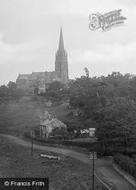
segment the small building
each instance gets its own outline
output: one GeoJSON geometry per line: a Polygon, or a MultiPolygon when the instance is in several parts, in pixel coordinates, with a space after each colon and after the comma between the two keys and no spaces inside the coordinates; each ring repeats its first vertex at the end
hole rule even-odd
{"type": "Polygon", "coordinates": [[[59,120],[55,118],[51,118],[53,117],[46,111],[42,117],[40,117],[40,134],[41,138],[46,139],[48,139],[50,135],[53,131],[55,128],[55,130],[58,129],[60,130],[61,129],[67,130],[67,128],[66,124],[65,124],[59,120]]]}

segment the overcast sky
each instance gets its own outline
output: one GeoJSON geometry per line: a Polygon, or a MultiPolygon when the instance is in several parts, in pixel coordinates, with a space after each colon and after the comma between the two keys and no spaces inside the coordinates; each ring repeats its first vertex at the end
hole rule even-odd
{"type": "Polygon", "coordinates": [[[135,20],[136,16],[136,1],[130,0],[0,0],[0,84],[5,84],[10,80],[15,81],[19,73],[30,73],[36,71],[50,71],[54,70],[55,55],[58,45],[60,26],[62,26],[64,39],[65,48],[68,54],[70,78],[75,78],[84,75],[84,67],[88,68],[91,76],[107,75],[113,71],[119,71],[122,73],[131,73],[136,74],[136,24],[135,20]],[[102,33],[102,30],[92,31],[88,28],[89,22],[89,14],[98,12],[102,14],[116,9],[122,9],[122,15],[128,18],[127,19],[124,25],[119,27],[115,27],[108,31],[102,33]]]}

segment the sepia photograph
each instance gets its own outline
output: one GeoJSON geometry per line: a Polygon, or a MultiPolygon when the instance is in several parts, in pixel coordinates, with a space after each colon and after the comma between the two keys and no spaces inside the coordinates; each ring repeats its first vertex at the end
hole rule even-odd
{"type": "Polygon", "coordinates": [[[131,0],[36,0],[0,0],[0,190],[136,190],[136,21],[136,2],[131,0]]]}

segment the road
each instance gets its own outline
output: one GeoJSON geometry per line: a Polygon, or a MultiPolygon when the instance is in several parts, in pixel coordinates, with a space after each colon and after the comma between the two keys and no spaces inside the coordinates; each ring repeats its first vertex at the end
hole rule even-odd
{"type": "MultiPolygon", "coordinates": [[[[98,159],[95,162],[95,171],[97,175],[100,179],[108,184],[111,184],[116,187],[117,190],[135,190],[123,177],[116,172],[112,166],[112,162],[108,160],[98,159]]],[[[89,155],[82,153],[77,152],[77,151],[64,148],[60,148],[54,147],[45,146],[35,144],[34,143],[33,148],[36,149],[43,151],[47,151],[62,154],[76,159],[82,162],[90,165],[91,163],[90,158],[89,160],[89,155]]],[[[31,148],[31,143],[22,139],[19,137],[14,136],[5,134],[0,134],[0,136],[2,136],[9,139],[12,142],[10,143],[15,143],[22,146],[31,148]]]]}

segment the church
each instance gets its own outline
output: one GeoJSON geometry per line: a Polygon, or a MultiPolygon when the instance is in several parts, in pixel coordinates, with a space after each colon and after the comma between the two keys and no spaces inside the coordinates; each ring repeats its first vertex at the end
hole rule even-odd
{"type": "Polygon", "coordinates": [[[42,72],[33,72],[30,74],[19,74],[16,80],[17,88],[31,92],[33,92],[35,88],[38,88],[38,93],[44,93],[48,87],[50,83],[55,82],[53,81],[58,81],[62,83],[67,84],[69,79],[68,74],[68,59],[67,52],[65,51],[63,38],[62,27],[60,30],[59,46],[58,49],[56,53],[55,62],[55,71],[49,72],[46,71],[42,72]]]}

